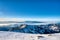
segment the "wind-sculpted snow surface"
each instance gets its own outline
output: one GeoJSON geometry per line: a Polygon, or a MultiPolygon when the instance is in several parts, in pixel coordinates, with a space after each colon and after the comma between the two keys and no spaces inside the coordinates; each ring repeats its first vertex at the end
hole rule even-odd
{"type": "Polygon", "coordinates": [[[52,34],[32,34],[22,33],[10,32],[0,31],[0,40],[60,40],[60,33],[52,34]]]}

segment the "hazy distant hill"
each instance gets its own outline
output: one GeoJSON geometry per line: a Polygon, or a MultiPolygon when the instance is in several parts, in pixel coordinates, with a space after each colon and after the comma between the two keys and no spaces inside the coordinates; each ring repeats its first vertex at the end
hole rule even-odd
{"type": "Polygon", "coordinates": [[[0,21],[0,23],[43,23],[45,22],[35,21],[21,21],[23,22],[19,21],[0,21]]]}
{"type": "Polygon", "coordinates": [[[45,22],[35,21],[24,21],[27,23],[43,23],[45,22]]]}

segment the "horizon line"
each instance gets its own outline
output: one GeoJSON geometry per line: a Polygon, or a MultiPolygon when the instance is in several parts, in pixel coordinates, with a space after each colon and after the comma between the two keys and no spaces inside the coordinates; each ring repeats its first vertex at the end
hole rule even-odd
{"type": "Polygon", "coordinates": [[[58,18],[0,18],[0,21],[60,21],[60,19],[58,18]]]}

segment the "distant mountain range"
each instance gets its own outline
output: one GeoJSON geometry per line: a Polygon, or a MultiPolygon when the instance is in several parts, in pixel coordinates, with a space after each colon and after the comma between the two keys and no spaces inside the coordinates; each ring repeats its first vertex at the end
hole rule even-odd
{"type": "MultiPolygon", "coordinates": [[[[0,31],[6,31],[15,32],[26,33],[39,34],[45,34],[56,33],[60,33],[60,23],[52,23],[54,24],[50,23],[50,24],[43,25],[45,24],[39,25],[34,25],[22,24],[17,25],[19,24],[10,25],[1,27],[0,26],[0,31]],[[12,27],[11,28],[11,26],[12,26],[12,27]]],[[[31,21],[26,21],[29,23],[31,21]]]]}

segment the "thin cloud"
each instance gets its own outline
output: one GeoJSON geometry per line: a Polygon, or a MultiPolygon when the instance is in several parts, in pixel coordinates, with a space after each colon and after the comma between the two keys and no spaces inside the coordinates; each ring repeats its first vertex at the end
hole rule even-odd
{"type": "Polygon", "coordinates": [[[0,12],[0,15],[4,14],[2,13],[4,12],[0,12]]]}
{"type": "Polygon", "coordinates": [[[2,12],[0,12],[0,17],[3,17],[4,15],[4,13],[2,12]]]}

